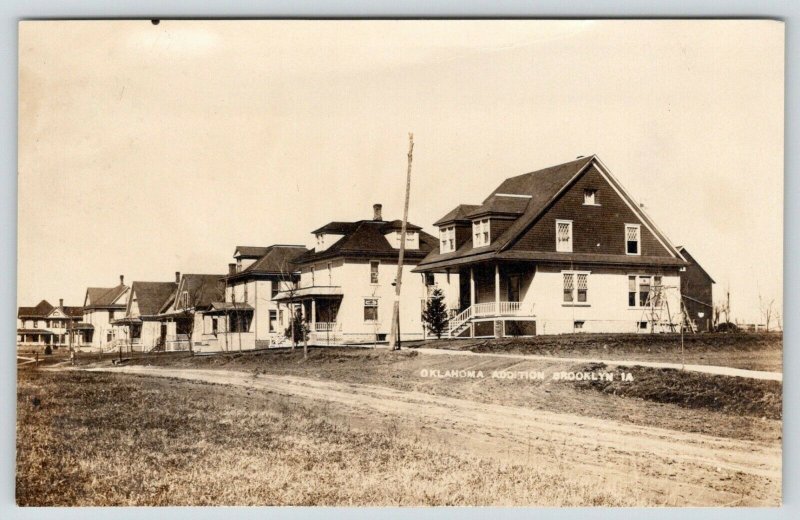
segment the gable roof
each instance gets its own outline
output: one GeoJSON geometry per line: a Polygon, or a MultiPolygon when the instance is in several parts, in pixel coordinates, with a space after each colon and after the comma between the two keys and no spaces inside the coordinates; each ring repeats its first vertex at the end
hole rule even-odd
{"type": "MultiPolygon", "coordinates": [[[[375,220],[362,220],[354,222],[332,222],[314,231],[313,233],[328,233],[343,234],[341,238],[326,249],[317,253],[315,248],[305,252],[294,259],[294,263],[302,264],[335,257],[363,257],[390,258],[399,256],[399,250],[394,248],[384,235],[398,229],[402,222],[398,220],[389,221],[375,220]]],[[[424,258],[435,246],[438,241],[431,235],[421,230],[419,226],[409,223],[406,229],[419,232],[419,249],[405,249],[405,259],[412,260],[418,260],[424,258]]]]}
{"type": "Polygon", "coordinates": [[[79,306],[63,306],[65,313],[68,317],[78,318],[82,317],[83,313],[83,307],[79,306]]]}
{"type": "Polygon", "coordinates": [[[452,210],[435,222],[433,225],[438,227],[444,225],[459,222],[468,222],[469,218],[466,216],[481,207],[481,205],[464,204],[460,204],[452,210]]]}
{"type": "Polygon", "coordinates": [[[129,287],[123,284],[120,284],[115,287],[109,288],[104,288],[88,287],[86,293],[84,309],[111,308],[125,308],[125,304],[116,303],[118,299],[128,291],[129,287]]]}
{"type": "Polygon", "coordinates": [[[181,311],[185,310],[178,295],[183,294],[185,291],[188,295],[188,309],[201,309],[210,307],[214,301],[224,301],[224,275],[218,274],[182,274],[176,289],[166,301],[160,310],[159,314],[163,314],[172,311],[181,311]]]}
{"type": "Polygon", "coordinates": [[[55,308],[46,300],[41,300],[36,306],[32,307],[22,306],[18,307],[18,318],[26,317],[43,318],[47,316],[55,308]]]}
{"type": "Polygon", "coordinates": [[[492,215],[517,217],[525,212],[531,200],[531,197],[517,195],[503,194],[493,194],[480,206],[466,215],[466,219],[472,219],[484,216],[492,215]]]}
{"type": "Polygon", "coordinates": [[[302,254],[308,251],[306,247],[301,245],[273,245],[265,248],[265,253],[257,260],[245,269],[240,272],[227,276],[226,279],[230,280],[243,279],[261,275],[275,275],[290,274],[296,270],[293,260],[302,254]]]}
{"type": "Polygon", "coordinates": [[[236,246],[234,257],[257,258],[262,256],[267,253],[268,247],[253,246],[236,246]]]}
{"type": "Polygon", "coordinates": [[[130,315],[132,303],[135,296],[140,316],[148,316],[157,314],[174,293],[178,284],[174,282],[159,282],[133,281],[131,288],[131,297],[129,298],[126,310],[126,315],[130,315]]]}
{"type": "Polygon", "coordinates": [[[702,273],[712,282],[710,283],[716,283],[710,275],[697,261],[685,248],[684,246],[677,246],[678,250],[687,261],[691,264],[699,268],[702,273]]]}
{"type": "MultiPolygon", "coordinates": [[[[527,200],[524,209],[510,226],[487,246],[473,248],[469,240],[454,252],[439,254],[438,242],[434,249],[418,266],[418,270],[440,267],[457,259],[463,264],[468,257],[470,262],[505,257],[519,259],[519,253],[506,251],[531,226],[594,164],[597,168],[634,212],[669,252],[672,258],[660,259],[654,257],[643,260],[635,260],[628,256],[626,263],[640,263],[647,262],[665,265],[685,265],[685,261],[677,250],[655,226],[639,205],[635,203],[602,163],[595,154],[568,162],[506,179],[490,194],[479,209],[465,216],[470,218],[486,208],[504,209],[510,213],[522,209],[522,201],[527,200]],[[507,202],[503,199],[519,199],[521,202],[507,202]]],[[[537,259],[546,260],[547,252],[542,252],[535,255],[531,252],[524,254],[532,260],[537,259]]],[[[561,253],[559,258],[571,258],[575,255],[561,253]]],[[[601,255],[596,255],[598,261],[610,261],[610,259],[601,260],[601,255]]]]}

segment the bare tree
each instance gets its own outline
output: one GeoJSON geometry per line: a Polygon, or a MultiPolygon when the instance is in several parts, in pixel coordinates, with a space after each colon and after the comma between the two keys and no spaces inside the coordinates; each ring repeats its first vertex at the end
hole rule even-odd
{"type": "Polygon", "coordinates": [[[759,310],[761,319],[765,326],[765,330],[768,332],[770,329],[770,324],[775,315],[774,302],[775,302],[774,298],[768,300],[762,297],[762,296],[759,292],[759,310]]]}

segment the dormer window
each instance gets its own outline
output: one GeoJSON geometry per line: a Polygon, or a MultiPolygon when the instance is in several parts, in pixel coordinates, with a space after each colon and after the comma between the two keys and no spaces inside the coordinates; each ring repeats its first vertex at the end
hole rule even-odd
{"type": "Polygon", "coordinates": [[[489,245],[490,241],[490,219],[482,219],[480,220],[473,221],[473,247],[479,247],[489,245]]]}
{"type": "Polygon", "coordinates": [[[598,200],[598,190],[594,189],[584,189],[584,205],[599,205],[598,200]]]}
{"type": "Polygon", "coordinates": [[[449,226],[440,228],[440,253],[446,253],[455,251],[455,226],[449,226]]]}
{"type": "Polygon", "coordinates": [[[315,234],[316,240],[317,251],[324,249],[324,234],[320,233],[315,234]]]}
{"type": "Polygon", "coordinates": [[[556,252],[572,252],[572,221],[566,220],[556,220],[556,252]]]}

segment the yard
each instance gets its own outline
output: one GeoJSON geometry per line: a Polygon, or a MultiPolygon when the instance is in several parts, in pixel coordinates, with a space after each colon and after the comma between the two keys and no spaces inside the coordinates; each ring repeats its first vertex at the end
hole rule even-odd
{"type": "Polygon", "coordinates": [[[280,350],[217,356],[137,356],[119,367],[100,357],[79,356],[78,370],[19,368],[17,502],[28,505],[189,504],[464,505],[774,505],[780,503],[782,386],[780,382],[640,367],[627,368],[561,361],[430,355],[409,348],[395,353],[383,349],[313,348],[305,361],[301,351],[280,350]],[[633,381],[556,381],[553,372],[630,373],[633,381]],[[491,377],[495,374],[544,374],[544,378],[491,377]],[[480,371],[485,377],[447,377],[480,371]]]}

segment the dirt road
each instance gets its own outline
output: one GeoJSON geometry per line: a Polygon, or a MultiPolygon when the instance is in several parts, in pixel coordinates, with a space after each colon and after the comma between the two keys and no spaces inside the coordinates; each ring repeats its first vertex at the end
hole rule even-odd
{"type": "Polygon", "coordinates": [[[240,386],[323,404],[329,414],[335,413],[349,423],[368,429],[391,423],[404,432],[445,444],[464,452],[497,457],[516,462],[551,466],[567,476],[602,479],[610,486],[633,483],[653,503],[689,505],[777,505],[780,499],[781,477],[781,446],[688,433],[567,414],[561,414],[514,406],[494,405],[418,392],[402,391],[380,386],[319,380],[308,378],[247,373],[224,370],[182,369],[131,366],[94,368],[88,370],[171,378],[199,382],[240,386]]]}
{"type": "Polygon", "coordinates": [[[782,372],[748,370],[722,366],[660,362],[576,357],[566,357],[520,354],[496,353],[480,353],[462,350],[437,349],[433,348],[416,348],[418,352],[430,355],[438,355],[492,357],[527,360],[540,360],[551,361],[555,359],[577,363],[601,363],[614,366],[639,366],[657,368],[664,368],[719,375],[767,380],[782,381],[782,372]]]}

